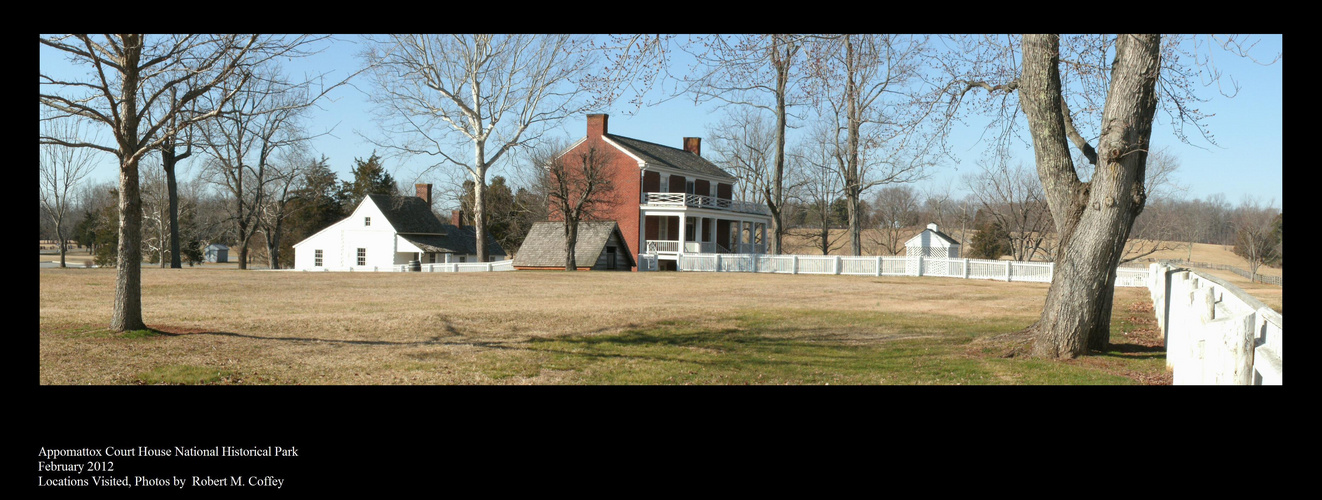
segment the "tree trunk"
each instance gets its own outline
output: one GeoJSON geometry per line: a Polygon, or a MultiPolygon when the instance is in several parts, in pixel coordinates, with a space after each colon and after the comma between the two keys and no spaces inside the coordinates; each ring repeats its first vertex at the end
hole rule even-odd
{"type": "Polygon", "coordinates": [[[170,243],[169,247],[170,261],[169,267],[177,269],[181,268],[178,216],[178,196],[175,166],[184,156],[176,157],[173,152],[173,145],[169,145],[167,150],[163,149],[162,154],[167,183],[168,197],[170,243]]]}
{"type": "Polygon", "coordinates": [[[488,256],[486,241],[486,233],[485,194],[486,188],[485,181],[486,167],[479,167],[477,173],[474,177],[474,184],[473,219],[475,231],[475,245],[477,258],[479,262],[487,262],[488,256]]]}
{"type": "MultiPolygon", "coordinates": [[[[771,222],[773,237],[771,243],[770,254],[777,255],[782,253],[784,227],[783,220],[783,200],[785,135],[787,127],[786,102],[786,94],[791,53],[782,58],[780,50],[781,44],[776,42],[773,47],[777,76],[775,98],[776,96],[776,145],[773,184],[768,205],[771,206],[772,218],[771,222]]],[[[781,35],[773,35],[779,41],[781,35]]]]}
{"type": "Polygon", "coordinates": [[[57,220],[55,224],[55,228],[57,239],[57,243],[59,247],[60,259],[60,268],[66,268],[66,240],[63,235],[61,225],[61,221],[57,220]]]}
{"type": "Polygon", "coordinates": [[[1032,133],[1037,168],[1060,240],[1055,256],[1055,272],[1040,319],[1030,330],[1036,334],[1033,352],[1036,357],[1071,358],[1086,354],[1090,345],[1104,345],[1109,334],[1111,282],[1133,222],[1144,206],[1146,196],[1142,185],[1156,99],[1155,87],[1159,69],[1160,38],[1156,35],[1121,35],[1116,42],[1116,56],[1102,119],[1104,124],[1098,144],[1098,165],[1089,183],[1078,180],[1068,147],[1059,74],[1059,38],[1055,35],[1024,35],[1019,97],[1032,133]]]}
{"type": "Polygon", "coordinates": [[[142,318],[141,307],[141,232],[142,208],[139,190],[138,165],[136,159],[130,159],[121,166],[119,188],[119,206],[120,214],[118,230],[119,234],[115,304],[111,321],[111,330],[118,331],[142,330],[146,328],[142,318]]]}
{"type": "Polygon", "coordinates": [[[847,154],[845,181],[845,189],[849,232],[851,244],[851,256],[861,256],[861,230],[858,212],[862,181],[859,160],[859,151],[860,145],[859,134],[861,128],[858,105],[859,98],[857,85],[855,81],[854,54],[851,35],[844,35],[846,54],[846,86],[847,154]]]}
{"type": "MultiPolygon", "coordinates": [[[[248,258],[250,238],[249,237],[251,234],[247,228],[247,225],[240,219],[238,223],[240,242],[238,252],[238,269],[243,270],[247,269],[248,258]]],[[[240,208],[243,202],[240,201],[240,208]]]]}
{"type": "Polygon", "coordinates": [[[120,99],[120,109],[124,111],[122,127],[116,131],[120,160],[118,250],[115,302],[111,320],[111,330],[118,331],[141,330],[146,328],[142,318],[141,303],[141,237],[142,211],[138,165],[140,148],[138,132],[137,95],[140,79],[137,71],[142,48],[141,35],[125,35],[123,44],[125,51],[121,64],[123,68],[120,99]]]}
{"type": "Polygon", "coordinates": [[[576,271],[577,267],[575,251],[577,236],[577,221],[566,216],[565,229],[566,271],[576,271]]]}
{"type": "Polygon", "coordinates": [[[272,229],[264,232],[268,254],[268,264],[270,269],[281,269],[280,258],[280,237],[282,221],[278,220],[272,229]]]}

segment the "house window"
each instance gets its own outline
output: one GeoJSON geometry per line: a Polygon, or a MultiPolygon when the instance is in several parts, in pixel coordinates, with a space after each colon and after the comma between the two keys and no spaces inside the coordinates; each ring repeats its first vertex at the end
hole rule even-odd
{"type": "Polygon", "coordinates": [[[466,263],[466,256],[459,256],[459,260],[458,262],[462,263],[466,263]]]}
{"type": "Polygon", "coordinates": [[[366,266],[366,248],[357,248],[357,266],[366,266]]]}
{"type": "Polygon", "coordinates": [[[436,263],[437,255],[437,254],[433,252],[429,252],[427,253],[428,259],[428,263],[436,263]]]}
{"type": "Polygon", "coordinates": [[[314,267],[323,267],[323,250],[317,248],[314,252],[314,267]]]}
{"type": "Polygon", "coordinates": [[[686,194],[695,194],[695,184],[693,180],[686,180],[686,194]]]}
{"type": "Polygon", "coordinates": [[[370,226],[371,224],[371,218],[369,217],[364,217],[364,225],[366,226],[370,226]]]}

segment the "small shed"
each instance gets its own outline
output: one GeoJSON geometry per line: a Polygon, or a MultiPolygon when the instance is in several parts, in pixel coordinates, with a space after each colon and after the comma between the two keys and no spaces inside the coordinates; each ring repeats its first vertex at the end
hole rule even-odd
{"type": "Polygon", "coordinates": [[[912,257],[918,256],[944,258],[960,258],[960,244],[954,239],[938,230],[937,224],[929,223],[926,229],[905,243],[906,255],[912,257]]]}
{"type": "Polygon", "coordinates": [[[204,251],[204,258],[205,262],[214,263],[227,263],[229,247],[221,244],[211,244],[206,247],[204,251]]]}
{"type": "MultiPolygon", "coordinates": [[[[579,223],[575,252],[575,258],[579,270],[607,270],[628,271],[637,265],[624,242],[624,238],[615,221],[585,221],[579,223]]],[[[530,229],[512,263],[516,269],[564,269],[566,260],[564,226],[562,222],[538,222],[530,229]]]]}

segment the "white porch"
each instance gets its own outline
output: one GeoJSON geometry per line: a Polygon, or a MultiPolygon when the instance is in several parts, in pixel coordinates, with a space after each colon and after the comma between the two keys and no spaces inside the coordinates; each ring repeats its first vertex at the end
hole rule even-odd
{"type": "Polygon", "coordinates": [[[765,215],[746,213],[733,213],[727,210],[683,207],[652,207],[644,206],[641,213],[642,219],[640,230],[642,238],[641,253],[662,261],[678,261],[681,254],[762,254],[766,252],[767,230],[771,219],[765,215]]]}

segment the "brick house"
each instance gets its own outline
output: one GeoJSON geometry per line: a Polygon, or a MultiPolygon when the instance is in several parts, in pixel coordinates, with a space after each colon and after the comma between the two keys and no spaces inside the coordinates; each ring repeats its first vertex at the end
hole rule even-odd
{"type": "Polygon", "coordinates": [[[763,204],[732,200],[733,186],[737,179],[701,156],[701,138],[683,137],[682,148],[671,147],[609,133],[607,114],[588,114],[586,136],[561,152],[561,156],[594,147],[611,152],[612,164],[607,168],[612,172],[615,198],[609,214],[600,219],[615,221],[630,255],[639,257],[634,263],[656,262],[659,269],[674,269],[680,253],[765,253],[766,229],[770,224],[770,212],[763,204]]]}

